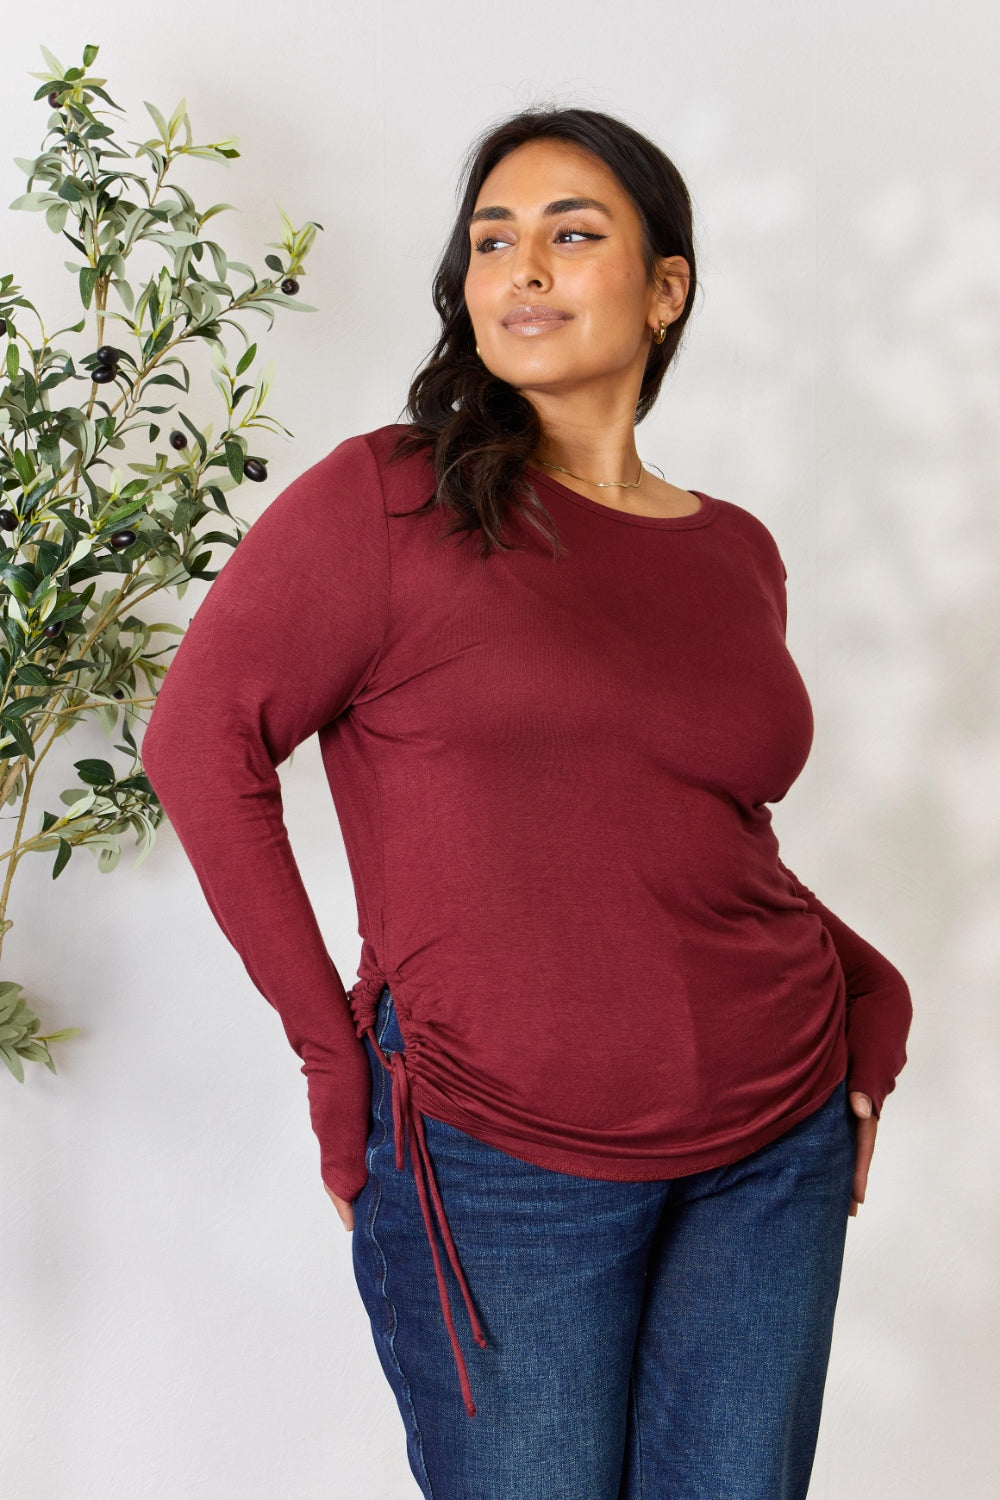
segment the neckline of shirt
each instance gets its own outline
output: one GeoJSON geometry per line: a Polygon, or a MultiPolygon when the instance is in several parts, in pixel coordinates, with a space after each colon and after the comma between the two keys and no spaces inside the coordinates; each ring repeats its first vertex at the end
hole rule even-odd
{"type": "Polygon", "coordinates": [[[649,516],[626,512],[578,493],[553,477],[526,466],[525,471],[532,481],[538,480],[542,484],[566,499],[590,511],[615,521],[627,524],[664,529],[689,529],[707,525],[715,518],[719,505],[718,499],[696,490],[690,490],[701,502],[701,509],[688,515],[669,517],[649,516]]]}

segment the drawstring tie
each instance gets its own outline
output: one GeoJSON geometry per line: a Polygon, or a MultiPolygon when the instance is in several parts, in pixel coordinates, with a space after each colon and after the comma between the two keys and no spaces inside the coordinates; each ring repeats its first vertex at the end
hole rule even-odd
{"type": "Polygon", "coordinates": [[[387,1055],[378,1042],[373,1024],[364,1028],[382,1064],[390,1073],[396,1169],[404,1170],[406,1141],[408,1137],[416,1187],[433,1260],[442,1311],[449,1336],[467,1413],[471,1418],[476,1412],[466,1366],[455,1328],[442,1264],[434,1232],[429,1199],[433,1204],[439,1230],[451,1265],[459,1284],[468,1314],[473,1337],[478,1346],[486,1348],[487,1342],[476,1313],[466,1279],[461,1267],[430,1161],[422,1117],[411,1101],[409,1080],[402,1052],[387,1055]]]}

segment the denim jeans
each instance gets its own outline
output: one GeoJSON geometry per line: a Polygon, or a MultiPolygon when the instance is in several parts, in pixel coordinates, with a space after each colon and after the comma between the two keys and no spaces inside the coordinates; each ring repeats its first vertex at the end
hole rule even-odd
{"type": "MultiPolygon", "coordinates": [[[[805,1500],[814,1457],[851,1199],[856,1127],[843,1079],[822,1106],[776,1140],[734,1164],[664,1181],[618,1182],[572,1176],[526,1163],[427,1116],[426,1144],[456,1247],[488,1344],[476,1346],[448,1263],[444,1264],[477,1411],[470,1419],[463,1405],[410,1162],[400,1172],[394,1154],[389,1074],[366,1037],[374,1083],[367,1183],[355,1203],[354,1269],[379,1356],[403,1417],[410,1466],[427,1500],[805,1500]]],[[[390,992],[384,987],[377,1012],[375,1033],[386,1055],[404,1050],[390,992]]]]}

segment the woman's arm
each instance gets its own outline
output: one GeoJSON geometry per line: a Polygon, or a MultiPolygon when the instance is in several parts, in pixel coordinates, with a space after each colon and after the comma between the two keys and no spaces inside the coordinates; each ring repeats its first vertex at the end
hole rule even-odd
{"type": "Polygon", "coordinates": [[[196,873],[211,910],[257,988],[277,1011],[307,1080],[311,1123],[320,1143],[322,1180],[337,1196],[350,1201],[364,1186],[370,1083],[367,1059],[354,1027],[344,985],[329,956],[289,843],[276,769],[295,747],[348,706],[378,660],[387,620],[389,575],[386,521],[376,463],[363,437],[352,437],[293,482],[253,523],[211,585],[170,663],[145,732],[142,749],[143,766],[196,873]]]}
{"type": "Polygon", "coordinates": [[[780,866],[809,911],[818,916],[833,942],[846,979],[848,1070],[846,1082],[849,1102],[856,1117],[856,1152],[850,1216],[857,1216],[859,1204],[864,1201],[882,1104],[906,1060],[905,1046],[913,1009],[907,984],[898,970],[877,950],[820,902],[812,891],[779,861],[780,866]]]}
{"type": "Polygon", "coordinates": [[[832,941],[845,974],[847,1003],[847,1036],[849,1059],[847,1090],[863,1092],[871,1098],[875,1118],[880,1115],[882,1104],[895,1085],[895,1079],[907,1060],[905,1046],[912,1017],[911,995],[903,976],[883,955],[820,902],[784,864],[780,866],[809,910],[820,918],[832,941]]]}
{"type": "MultiPolygon", "coordinates": [[[[845,975],[847,1004],[847,1037],[849,1056],[847,1091],[863,1093],[871,1099],[874,1120],[878,1118],[882,1106],[906,1060],[905,1044],[912,1016],[911,994],[902,975],[883,955],[820,902],[818,898],[779,859],[779,865],[808,910],[820,918],[833,943],[845,975]]],[[[787,624],[787,572],[773,537],[761,524],[760,531],[769,555],[771,585],[783,635],[787,624]]]]}

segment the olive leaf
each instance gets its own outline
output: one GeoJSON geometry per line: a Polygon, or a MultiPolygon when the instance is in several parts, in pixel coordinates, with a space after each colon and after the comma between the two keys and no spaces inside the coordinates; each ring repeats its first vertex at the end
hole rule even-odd
{"type": "MultiPolygon", "coordinates": [[[[184,98],[169,114],[145,100],[154,135],[122,140],[122,111],[91,71],[100,47],[86,44],[81,65],[67,68],[45,47],[36,98],[50,110],[38,157],[16,160],[28,181],[10,209],[38,213],[76,255],[65,262],[83,306],[80,320],[51,334],[11,272],[0,275],[0,561],[0,805],[15,809],[0,900],[0,948],[12,923],[6,914],[13,874],[27,853],[52,853],[52,879],[58,878],[77,848],[89,848],[101,874],[116,868],[125,836],[134,836],[139,863],[150,853],[164,813],[143,769],[133,727],[151,707],[176,643],[157,639],[184,633],[174,623],[145,620],[136,607],[166,588],[181,598],[192,579],[211,581],[219,572],[213,547],[236,547],[248,525],[229,511],[226,495],[246,477],[267,478],[259,440],[249,457],[248,432],[289,433],[264,408],[274,379],[273,361],[253,375],[259,348],[243,324],[248,313],[262,313],[271,328],[277,308],[312,311],[297,299],[298,281],[320,225],[312,220],[298,228],[278,204],[283,236],[263,258],[265,273],[234,259],[204,227],[234,205],[219,201],[200,211],[174,170],[190,155],[223,164],[239,155],[236,136],[196,145],[184,98]],[[33,833],[25,817],[39,767],[56,739],[87,718],[98,723],[121,759],[90,757],[76,761],[77,783],[59,793],[63,812],[43,811],[33,833]],[[178,408],[198,359],[206,364],[225,412],[217,431],[207,412],[178,408]],[[237,333],[244,350],[233,365],[225,343],[237,333]]],[[[23,1082],[25,1057],[55,1068],[47,1043],[77,1035],[76,1027],[39,1035],[40,1021],[10,981],[0,983],[0,1050],[11,1073],[23,1082]]]]}

